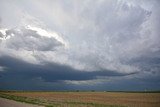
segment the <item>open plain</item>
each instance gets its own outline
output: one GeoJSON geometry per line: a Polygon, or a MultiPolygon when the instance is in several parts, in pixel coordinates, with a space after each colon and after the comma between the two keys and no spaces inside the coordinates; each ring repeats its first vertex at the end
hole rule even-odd
{"type": "Polygon", "coordinates": [[[18,101],[23,102],[34,104],[49,107],[160,107],[160,93],[138,93],[120,92],[20,92],[14,91],[16,92],[0,92],[0,96],[4,98],[10,99],[18,101]]]}

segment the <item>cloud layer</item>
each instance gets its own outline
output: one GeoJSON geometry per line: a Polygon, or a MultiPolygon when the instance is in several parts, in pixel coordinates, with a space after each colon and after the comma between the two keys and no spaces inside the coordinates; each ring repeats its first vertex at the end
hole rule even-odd
{"type": "Polygon", "coordinates": [[[126,90],[142,90],[146,88],[155,90],[160,89],[160,80],[158,79],[160,75],[160,44],[159,32],[160,22],[158,19],[160,18],[158,0],[148,1],[108,0],[106,1],[102,0],[90,1],[92,0],[72,1],[74,0],[66,1],[62,0],[54,1],[47,0],[47,1],[30,0],[26,1],[6,1],[2,0],[0,10],[0,83],[4,84],[0,88],[3,89],[29,89],[19,82],[20,79],[33,89],[93,89],[91,88],[102,90],[108,89],[115,90],[113,89],[126,90]],[[43,86],[34,86],[38,83],[43,86]],[[9,81],[13,79],[13,83],[9,81]],[[137,86],[141,84],[141,88],[137,86]],[[21,78],[27,78],[24,80],[21,78]],[[130,86],[131,83],[134,86],[130,86]]]}

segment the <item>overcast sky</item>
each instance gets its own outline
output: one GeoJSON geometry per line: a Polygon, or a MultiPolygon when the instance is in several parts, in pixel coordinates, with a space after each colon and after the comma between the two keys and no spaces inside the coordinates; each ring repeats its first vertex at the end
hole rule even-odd
{"type": "Polygon", "coordinates": [[[0,0],[0,89],[39,90],[106,90],[160,90],[160,31],[159,33],[160,25],[160,0],[0,0]]]}

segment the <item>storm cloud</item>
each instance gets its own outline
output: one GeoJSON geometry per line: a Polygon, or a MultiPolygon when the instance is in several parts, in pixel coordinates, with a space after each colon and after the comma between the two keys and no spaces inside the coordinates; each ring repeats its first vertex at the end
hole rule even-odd
{"type": "Polygon", "coordinates": [[[77,1],[71,0],[67,1],[63,0],[48,0],[44,1],[34,0],[23,1],[11,0],[1,0],[0,3],[0,60],[0,77],[1,89],[46,89],[87,89],[108,90],[106,89],[115,90],[143,90],[147,88],[152,90],[156,90],[160,89],[160,80],[158,79],[160,76],[160,35],[159,31],[160,25],[160,8],[159,6],[160,2],[157,0],[148,1],[150,0],[133,1],[127,0],[95,0],[94,2],[91,0],[85,0],[77,1]],[[22,85],[26,82],[26,86],[22,85]],[[42,84],[37,86],[36,84],[42,84]]]}

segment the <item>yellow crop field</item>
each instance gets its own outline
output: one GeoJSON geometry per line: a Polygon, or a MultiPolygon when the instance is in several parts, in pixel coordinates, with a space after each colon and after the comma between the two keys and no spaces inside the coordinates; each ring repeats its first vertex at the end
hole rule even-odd
{"type": "Polygon", "coordinates": [[[116,92],[2,92],[0,93],[1,97],[2,97],[19,101],[26,102],[34,104],[42,105],[48,107],[160,107],[160,93],[142,93],[116,92]]]}

